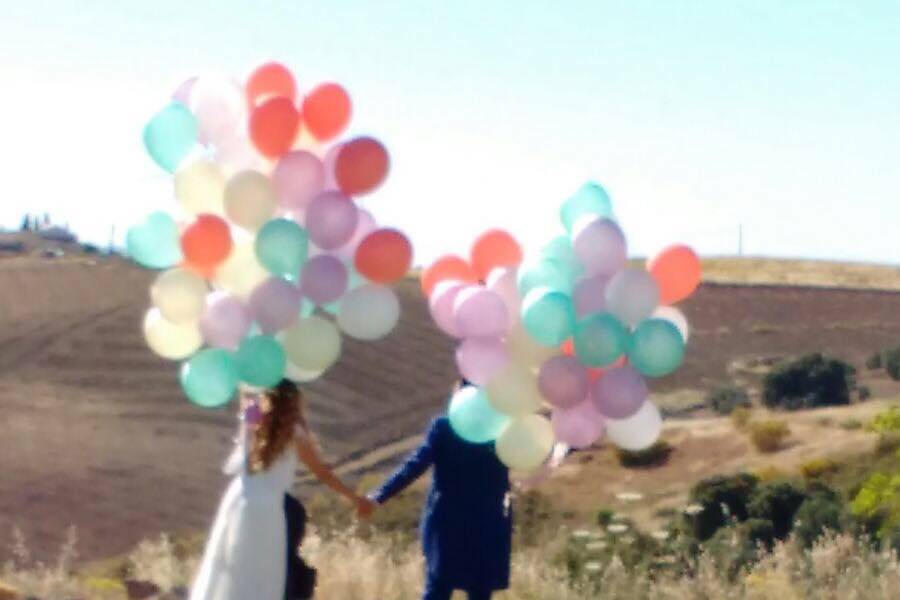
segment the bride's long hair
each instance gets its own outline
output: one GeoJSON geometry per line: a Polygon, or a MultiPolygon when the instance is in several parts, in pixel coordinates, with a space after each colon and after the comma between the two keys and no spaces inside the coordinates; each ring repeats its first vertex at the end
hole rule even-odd
{"type": "MultiPolygon", "coordinates": [[[[258,473],[268,470],[272,465],[291,445],[295,437],[295,431],[298,425],[305,431],[309,431],[303,408],[303,396],[296,384],[290,380],[284,379],[275,386],[264,391],[258,401],[258,421],[250,426],[250,436],[247,457],[247,468],[250,473],[258,473]]],[[[248,409],[249,403],[245,403],[244,410],[248,409]]]]}

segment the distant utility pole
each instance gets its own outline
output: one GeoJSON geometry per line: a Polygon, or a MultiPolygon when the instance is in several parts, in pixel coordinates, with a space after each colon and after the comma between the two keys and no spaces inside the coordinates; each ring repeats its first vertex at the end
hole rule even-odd
{"type": "Polygon", "coordinates": [[[114,253],[115,235],[116,228],[114,224],[111,227],[109,242],[108,247],[108,253],[110,254],[114,253]]]}
{"type": "Polygon", "coordinates": [[[738,227],[738,256],[743,256],[744,252],[743,224],[741,222],[738,227]]]}

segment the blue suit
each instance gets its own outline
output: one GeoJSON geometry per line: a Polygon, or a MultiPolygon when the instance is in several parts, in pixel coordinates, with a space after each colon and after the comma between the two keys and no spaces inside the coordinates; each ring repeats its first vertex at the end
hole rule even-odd
{"type": "Polygon", "coordinates": [[[461,589],[471,592],[470,597],[490,597],[490,591],[509,588],[512,526],[512,515],[508,500],[509,485],[508,468],[497,458],[493,444],[471,444],[458,437],[453,431],[447,418],[441,416],[433,421],[423,443],[372,497],[376,502],[383,503],[404,489],[433,465],[433,479],[422,517],[421,534],[427,569],[426,598],[443,598],[445,590],[461,589]],[[429,596],[428,589],[440,591],[429,596]]]}

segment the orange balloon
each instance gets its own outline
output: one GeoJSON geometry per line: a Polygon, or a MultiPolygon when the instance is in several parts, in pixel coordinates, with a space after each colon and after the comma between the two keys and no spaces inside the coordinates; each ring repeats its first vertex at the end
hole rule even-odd
{"type": "Polygon", "coordinates": [[[457,280],[466,283],[474,283],[478,282],[478,278],[471,266],[463,259],[454,255],[447,255],[438,259],[429,267],[423,270],[421,277],[421,286],[426,296],[430,296],[436,286],[441,282],[447,280],[457,280]]]}
{"type": "Polygon", "coordinates": [[[348,195],[358,195],[370,192],[377,188],[386,178],[389,167],[389,157],[387,151],[379,141],[369,137],[360,137],[349,141],[343,144],[338,152],[334,168],[336,180],[341,191],[348,195]]]}
{"type": "Polygon", "coordinates": [[[521,247],[512,235],[503,230],[496,229],[483,233],[474,243],[471,252],[471,265],[480,279],[485,280],[494,268],[503,267],[518,266],[523,261],[523,252],[521,247]]]}
{"type": "Polygon", "coordinates": [[[269,99],[277,97],[284,97],[289,99],[293,102],[296,98],[297,90],[295,79],[289,70],[282,64],[275,62],[270,62],[260,66],[251,73],[245,87],[248,104],[252,108],[269,99]]]}
{"type": "Polygon", "coordinates": [[[199,273],[208,276],[230,255],[233,244],[228,224],[219,216],[208,214],[202,214],[182,233],[181,244],[186,266],[199,273]]]}
{"type": "Polygon", "coordinates": [[[700,259],[690,247],[683,245],[676,245],[665,249],[648,263],[648,270],[656,281],[660,291],[660,304],[669,305],[674,304],[691,296],[700,284],[702,275],[702,268],[700,259]]]}
{"type": "Polygon", "coordinates": [[[412,246],[409,240],[402,232],[392,229],[380,229],[371,233],[362,240],[355,253],[355,268],[362,275],[371,281],[383,284],[392,284],[402,279],[409,271],[412,264],[412,246]]]}
{"type": "Polygon", "coordinates": [[[574,341],[572,338],[568,338],[560,347],[562,354],[568,356],[573,356],[575,353],[574,345],[574,341]]]}
{"type": "Polygon", "coordinates": [[[335,83],[325,83],[314,88],[304,99],[302,109],[303,118],[306,126],[316,139],[322,141],[332,139],[342,132],[349,122],[351,114],[351,102],[349,96],[342,86],[335,83]]]}
{"type": "Polygon", "coordinates": [[[254,144],[261,154],[271,159],[275,159],[285,154],[291,149],[299,131],[300,123],[300,114],[290,99],[283,97],[270,99],[254,109],[250,116],[249,124],[250,136],[254,144]]]}
{"type": "Polygon", "coordinates": [[[590,367],[587,369],[589,378],[591,382],[595,382],[601,378],[605,373],[604,369],[595,367],[590,367]]]}

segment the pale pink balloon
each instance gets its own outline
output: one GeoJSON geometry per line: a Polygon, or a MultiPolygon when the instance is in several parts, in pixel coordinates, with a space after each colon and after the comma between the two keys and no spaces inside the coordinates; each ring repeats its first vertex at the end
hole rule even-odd
{"type": "Polygon", "coordinates": [[[509,362],[510,357],[504,342],[498,338],[469,338],[461,343],[456,351],[456,361],[461,374],[465,379],[476,385],[486,385],[495,374],[509,362]]]}
{"type": "Polygon", "coordinates": [[[331,146],[324,156],[323,160],[324,186],[324,190],[338,190],[339,186],[337,183],[335,173],[335,167],[338,155],[343,144],[338,143],[331,146]]]}
{"type": "Polygon", "coordinates": [[[294,324],[299,317],[301,298],[300,290],[292,283],[277,277],[270,277],[256,287],[249,298],[249,307],[254,320],[264,334],[272,334],[285,329],[294,324]]]}
{"type": "Polygon", "coordinates": [[[588,396],[590,389],[590,378],[586,369],[574,356],[558,356],[548,359],[542,366],[538,378],[538,385],[542,395],[550,404],[564,409],[571,408],[584,401],[588,396]]]}
{"type": "Polygon", "coordinates": [[[519,291],[517,280],[517,268],[498,267],[492,270],[488,277],[486,284],[487,288],[500,296],[503,300],[507,308],[508,320],[508,331],[512,331],[516,326],[520,319],[521,307],[521,297],[519,291]]]}
{"type": "Polygon", "coordinates": [[[635,414],[649,397],[649,390],[645,380],[630,364],[607,370],[593,385],[591,395],[596,408],[605,417],[611,419],[625,419],[635,414]]]}
{"type": "Polygon", "coordinates": [[[467,286],[459,281],[443,281],[436,286],[429,300],[429,309],[432,317],[439,329],[453,337],[459,338],[461,335],[455,321],[454,304],[457,297],[462,290],[467,286]]]}
{"type": "Polygon", "coordinates": [[[604,419],[589,398],[569,409],[555,408],[552,413],[551,422],[558,441],[577,449],[589,448],[603,436],[604,428],[604,419]]]}
{"type": "Polygon", "coordinates": [[[481,286],[473,285],[466,288],[459,293],[454,302],[454,315],[456,324],[461,336],[465,338],[476,337],[499,337],[508,331],[509,321],[508,311],[505,304],[499,295],[481,286]]]}
{"type": "Polygon", "coordinates": [[[338,258],[329,254],[319,254],[309,259],[302,269],[300,277],[302,295],[318,306],[322,306],[338,300],[347,290],[349,281],[349,275],[345,264],[338,258]]]}
{"type": "Polygon", "coordinates": [[[324,168],[318,157],[308,151],[296,150],[286,154],[279,159],[272,173],[272,180],[280,205],[286,210],[299,213],[304,211],[316,196],[323,190],[325,182],[324,168]]]}
{"type": "Polygon", "coordinates": [[[352,261],[359,245],[368,235],[377,229],[377,224],[371,213],[363,209],[358,209],[358,216],[355,230],[349,241],[340,247],[334,250],[333,253],[346,261],[352,261]]]}
{"type": "Polygon", "coordinates": [[[308,206],[305,213],[305,224],[311,241],[317,246],[325,250],[333,250],[340,247],[348,242],[354,234],[358,220],[358,212],[354,201],[341,193],[336,191],[326,191],[317,195],[308,206]]]}
{"type": "Polygon", "coordinates": [[[573,248],[577,257],[584,267],[588,276],[597,275],[612,276],[625,266],[627,259],[627,244],[624,234],[619,226],[612,220],[589,215],[585,215],[576,222],[573,232],[573,248]]]}
{"type": "Polygon", "coordinates": [[[195,76],[189,78],[180,84],[172,95],[172,99],[185,105],[186,106],[190,106],[190,95],[194,85],[198,78],[195,76]]]}
{"type": "Polygon", "coordinates": [[[580,280],[576,285],[573,294],[573,300],[575,304],[577,317],[581,318],[606,311],[606,291],[609,280],[608,276],[600,275],[596,275],[580,280]]]}
{"type": "Polygon", "coordinates": [[[242,340],[248,333],[252,323],[252,319],[249,308],[239,299],[225,292],[214,292],[207,297],[207,304],[199,323],[205,343],[210,346],[232,350],[236,350],[242,340]]]}

